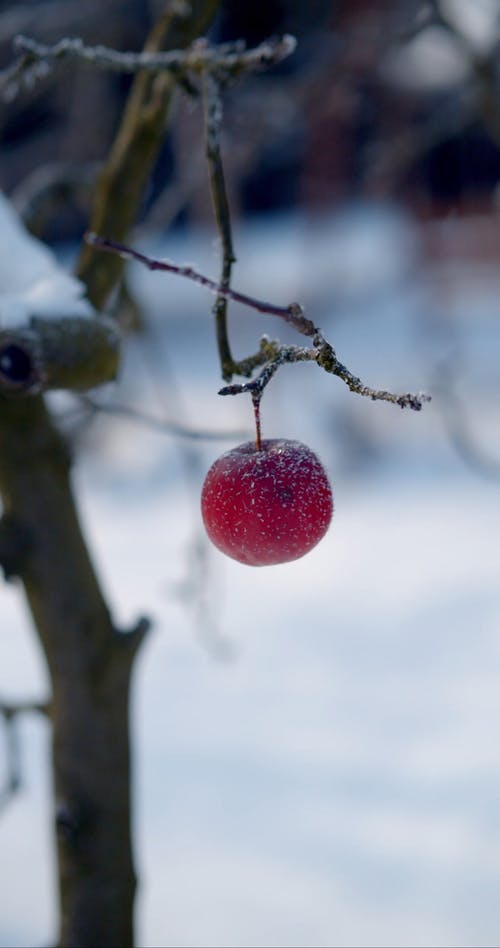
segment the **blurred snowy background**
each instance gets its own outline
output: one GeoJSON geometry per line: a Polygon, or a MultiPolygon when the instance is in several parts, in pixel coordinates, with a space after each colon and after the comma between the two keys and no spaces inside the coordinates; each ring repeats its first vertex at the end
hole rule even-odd
{"type": "MultiPolygon", "coordinates": [[[[320,455],[332,479],[336,510],[328,536],[306,559],[259,571],[230,561],[204,543],[198,497],[206,468],[229,442],[180,439],[104,411],[87,424],[68,398],[53,397],[54,408],[81,448],[74,479],[88,539],[118,623],[129,624],[146,611],[156,623],[137,666],[131,716],[135,755],[135,843],[140,881],[138,916],[140,946],[497,946],[500,927],[500,688],[500,441],[498,184],[500,157],[482,122],[428,141],[427,117],[446,116],[472,86],[462,52],[447,31],[418,33],[404,62],[398,49],[375,72],[382,48],[365,41],[385,4],[311,4],[328,10],[327,20],[304,37],[322,36],[323,74],[303,65],[317,108],[298,153],[292,150],[304,129],[303,73],[275,77],[268,91],[280,99],[274,155],[257,146],[246,188],[238,176],[238,89],[228,105],[228,152],[236,214],[234,286],[280,303],[299,299],[351,370],[368,384],[403,391],[427,390],[434,400],[418,414],[361,399],[312,365],[285,367],[270,386],[263,403],[264,434],[303,439],[320,455]],[[337,67],[324,37],[335,50],[341,36],[365,37],[334,96],[317,96],[321,76],[337,67]],[[384,173],[371,174],[375,123],[383,143],[416,131],[417,163],[386,148],[384,173]],[[289,181],[287,194],[274,192],[268,180],[289,181]]],[[[133,266],[128,286],[142,313],[143,329],[129,336],[120,382],[94,397],[106,405],[129,405],[156,418],[219,432],[251,429],[251,409],[245,398],[219,399],[217,358],[209,312],[211,300],[202,288],[133,266]]],[[[49,732],[42,721],[19,721],[24,786],[0,816],[0,944],[13,947],[49,944],[55,927],[55,878],[50,815],[49,732]]],[[[42,656],[17,588],[6,584],[1,591],[0,694],[7,699],[44,695],[48,684],[42,656]]],[[[217,275],[219,250],[204,202],[204,180],[195,177],[175,229],[137,234],[144,248],[217,275]]],[[[497,3],[457,1],[440,5],[480,51],[493,40],[497,3]]],[[[278,322],[231,307],[231,330],[237,355],[252,352],[261,333],[293,339],[278,322]]],[[[73,254],[78,215],[61,204],[57,252],[64,262],[73,254]]],[[[190,148],[189,112],[169,148],[190,148]]],[[[240,88],[247,114],[253,114],[259,85],[240,88]]],[[[3,187],[20,194],[6,160],[3,187]]],[[[33,133],[47,131],[42,115],[33,133]]]]}

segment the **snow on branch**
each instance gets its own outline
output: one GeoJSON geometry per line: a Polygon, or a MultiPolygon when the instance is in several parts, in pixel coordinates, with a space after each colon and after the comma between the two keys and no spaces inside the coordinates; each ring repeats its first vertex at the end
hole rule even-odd
{"type": "Polygon", "coordinates": [[[120,336],[115,322],[97,314],[85,296],[85,288],[82,282],[67,272],[48,247],[28,233],[10,202],[0,191],[0,394],[33,392],[50,388],[86,390],[113,379],[117,373],[120,350],[120,336]]]}

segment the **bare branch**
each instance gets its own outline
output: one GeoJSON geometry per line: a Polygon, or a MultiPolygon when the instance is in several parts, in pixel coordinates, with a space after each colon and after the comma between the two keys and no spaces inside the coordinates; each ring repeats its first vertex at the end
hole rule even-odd
{"type": "Polygon", "coordinates": [[[47,715],[50,711],[50,701],[36,701],[30,700],[11,702],[0,699],[0,714],[6,720],[10,720],[16,716],[23,714],[38,714],[47,715]]]}
{"type": "Polygon", "coordinates": [[[174,263],[170,260],[157,260],[116,241],[89,232],[85,236],[86,242],[92,246],[109,253],[116,253],[125,260],[137,260],[150,270],[162,270],[168,273],[173,273],[206,287],[214,293],[256,310],[260,313],[268,313],[272,316],[278,316],[305,336],[313,336],[318,330],[311,320],[305,318],[301,303],[291,303],[287,306],[277,306],[273,303],[267,303],[254,297],[223,286],[192,267],[188,265],[174,263]]]}
{"type": "Polygon", "coordinates": [[[71,202],[82,205],[88,203],[94,186],[99,166],[95,161],[77,166],[73,163],[56,161],[36,167],[15,189],[10,197],[25,225],[32,234],[41,234],[46,221],[57,208],[71,202]]]}
{"type": "MultiPolygon", "coordinates": [[[[89,233],[85,238],[90,244],[107,252],[117,253],[125,259],[136,260],[151,270],[166,271],[189,279],[230,300],[241,303],[262,313],[278,316],[302,334],[313,338],[314,347],[310,349],[292,346],[282,346],[263,337],[259,353],[242,362],[246,371],[242,374],[250,374],[254,367],[264,364],[264,369],[258,378],[248,383],[229,385],[220,390],[219,394],[230,395],[250,392],[257,396],[268,383],[279,367],[287,363],[302,361],[314,361],[326,371],[341,378],[354,393],[376,400],[382,400],[420,412],[424,402],[430,401],[430,397],[422,393],[416,394],[407,393],[400,395],[367,386],[339,361],[334,350],[311,320],[305,317],[302,307],[297,303],[292,303],[285,307],[277,306],[223,286],[195,270],[190,266],[179,265],[167,260],[158,260],[111,240],[89,233]]],[[[239,367],[237,362],[233,367],[233,372],[239,367]]]]}
{"type": "MultiPolygon", "coordinates": [[[[236,259],[233,248],[230,214],[220,147],[220,135],[222,116],[222,103],[220,93],[220,82],[214,74],[209,73],[204,76],[203,87],[206,155],[214,213],[222,247],[222,263],[220,285],[227,290],[230,285],[232,266],[236,259]]],[[[231,379],[234,369],[234,363],[230,347],[227,328],[227,307],[228,299],[226,295],[218,293],[213,309],[216,327],[216,333],[222,376],[226,381],[231,379]]]]}
{"type": "Polygon", "coordinates": [[[227,662],[237,658],[237,646],[220,628],[220,591],[216,587],[221,578],[219,573],[215,571],[212,556],[213,549],[205,533],[201,532],[197,523],[194,534],[188,543],[182,577],[170,584],[169,591],[193,616],[196,634],[201,644],[215,660],[227,662]]]}
{"type": "Polygon", "coordinates": [[[457,453],[465,464],[483,477],[498,483],[500,479],[500,456],[496,456],[479,442],[472,420],[468,414],[466,405],[458,394],[456,386],[458,374],[453,360],[442,362],[436,369],[434,387],[437,399],[437,407],[442,413],[443,421],[451,441],[457,453]]]}
{"type": "Polygon", "coordinates": [[[140,616],[131,628],[125,629],[115,629],[115,640],[121,649],[126,661],[130,663],[131,657],[135,655],[145,640],[152,627],[152,622],[148,616],[140,616]]]}
{"type": "MultiPolygon", "coordinates": [[[[160,75],[143,70],[136,75],[107,160],[100,174],[94,196],[90,229],[109,234],[118,240],[124,240],[135,220],[141,200],[164,138],[166,123],[176,87],[176,81],[171,71],[160,75]]],[[[182,17],[179,2],[169,3],[147,37],[144,49],[145,54],[153,56],[165,49],[186,49],[208,26],[218,5],[218,0],[191,0],[189,17],[182,17]]],[[[98,310],[102,310],[111,292],[121,279],[123,268],[120,258],[104,261],[86,244],[78,259],[76,273],[86,286],[88,298],[98,310]]]]}
{"type": "Polygon", "coordinates": [[[173,436],[192,441],[215,441],[228,440],[232,441],[248,436],[248,430],[236,429],[226,431],[200,428],[191,428],[170,420],[158,418],[136,409],[130,406],[117,403],[107,403],[99,402],[86,395],[82,395],[78,398],[84,408],[96,414],[102,413],[119,417],[139,424],[159,433],[173,436]]]}
{"type": "Polygon", "coordinates": [[[20,743],[16,725],[18,716],[22,714],[31,713],[47,714],[49,710],[49,702],[19,702],[15,703],[0,701],[0,717],[3,722],[5,734],[6,754],[6,774],[3,784],[0,788],[0,811],[4,809],[21,787],[22,781],[20,743]]]}
{"type": "Polygon", "coordinates": [[[219,395],[234,395],[248,392],[258,399],[267,385],[280,367],[286,364],[304,361],[317,361],[318,350],[314,348],[307,348],[292,346],[282,346],[277,342],[270,342],[264,336],[261,342],[261,351],[268,354],[268,360],[261,372],[256,378],[249,382],[240,384],[231,384],[224,387],[219,391],[219,395]]]}
{"type": "Polygon", "coordinates": [[[71,315],[58,318],[32,317],[27,325],[14,330],[0,330],[0,392],[6,394],[36,393],[42,389],[86,390],[113,380],[116,376],[120,353],[120,335],[114,321],[101,317],[71,315]]]}
{"type": "Polygon", "coordinates": [[[208,71],[222,73],[233,79],[242,73],[261,70],[277,64],[294,52],[296,45],[295,37],[288,35],[275,39],[271,38],[251,49],[246,49],[244,43],[240,42],[212,46],[203,40],[198,40],[185,50],[171,50],[163,52],[122,52],[103,46],[88,47],[78,38],[64,38],[51,47],[21,35],[14,39],[15,49],[22,53],[18,60],[5,70],[0,77],[0,88],[8,99],[14,98],[22,86],[28,86],[45,75],[56,65],[65,60],[80,61],[105,70],[126,73],[135,73],[142,70],[152,73],[168,72],[178,80],[188,79],[191,74],[199,75],[208,71]]]}
{"type": "Polygon", "coordinates": [[[349,371],[338,359],[334,350],[318,333],[315,341],[321,344],[311,348],[291,346],[281,346],[275,342],[271,342],[264,337],[261,343],[261,351],[268,354],[269,358],[260,374],[250,382],[225,386],[219,391],[219,395],[233,395],[249,392],[254,399],[259,399],[264,389],[281,366],[297,362],[314,361],[328,372],[341,378],[352,392],[371,399],[386,401],[404,408],[408,407],[419,412],[425,402],[431,401],[430,396],[423,394],[395,394],[385,390],[374,389],[366,385],[349,371]]]}
{"type": "Polygon", "coordinates": [[[431,401],[431,397],[424,393],[411,394],[413,393],[395,394],[386,390],[372,388],[366,385],[339,361],[334,349],[325,341],[319,349],[316,361],[327,371],[340,377],[353,393],[369,398],[374,401],[386,401],[402,408],[409,408],[415,411],[420,411],[425,403],[431,401]]]}
{"type": "Polygon", "coordinates": [[[94,233],[86,233],[85,238],[87,243],[103,251],[117,254],[126,260],[136,260],[152,271],[165,271],[184,277],[205,287],[219,295],[252,308],[260,312],[280,317],[299,332],[308,336],[314,336],[318,329],[311,321],[305,318],[301,305],[295,302],[284,307],[259,300],[249,295],[222,286],[214,280],[202,274],[189,265],[179,265],[167,260],[159,260],[152,258],[118,242],[99,236],[94,233]]]}

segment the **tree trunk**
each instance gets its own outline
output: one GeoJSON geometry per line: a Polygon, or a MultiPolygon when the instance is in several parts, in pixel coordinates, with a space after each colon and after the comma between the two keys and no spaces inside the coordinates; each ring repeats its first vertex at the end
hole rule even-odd
{"type": "Polygon", "coordinates": [[[143,623],[130,633],[116,631],[95,576],[77,518],[69,480],[70,464],[66,445],[53,426],[41,397],[6,399],[1,406],[0,449],[0,486],[4,507],[3,521],[13,536],[12,524],[24,541],[10,559],[8,568],[20,576],[44,648],[52,684],[51,718],[53,727],[53,754],[56,823],[62,917],[59,944],[64,947],[133,946],[133,900],[135,883],[130,834],[130,764],[128,722],[129,683],[133,657],[145,630],[143,623]]]}
{"type": "MultiPolygon", "coordinates": [[[[41,396],[0,397],[0,492],[4,510],[0,525],[0,563],[8,576],[20,576],[47,660],[52,688],[50,711],[53,730],[53,764],[61,917],[59,940],[60,948],[133,948],[133,908],[136,883],[131,843],[130,816],[129,686],[134,657],[147,627],[144,619],[131,632],[120,632],[114,626],[95,575],[79,522],[70,482],[70,457],[66,443],[56,430],[41,396]]],[[[120,238],[132,227],[143,191],[164,136],[166,116],[175,84],[170,76],[137,75],[108,163],[104,166],[96,196],[91,227],[118,229],[120,238]]],[[[186,46],[208,27],[220,0],[192,0],[190,16],[179,16],[174,5],[169,5],[145,44],[148,50],[186,46]]],[[[121,275],[122,261],[99,254],[87,246],[82,253],[78,269],[92,303],[100,308],[121,275]]]]}

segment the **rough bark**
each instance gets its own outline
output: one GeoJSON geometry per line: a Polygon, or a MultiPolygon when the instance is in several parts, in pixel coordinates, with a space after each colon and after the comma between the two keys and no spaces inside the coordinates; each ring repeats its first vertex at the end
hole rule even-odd
{"type": "Polygon", "coordinates": [[[130,839],[130,769],[128,723],[128,690],[133,657],[142,635],[142,627],[128,634],[116,631],[101,593],[79,525],[69,480],[70,461],[65,443],[54,428],[41,397],[14,397],[1,403],[0,452],[0,485],[6,522],[15,522],[24,542],[15,560],[15,573],[20,576],[46,656],[53,688],[50,712],[52,722],[55,805],[62,914],[59,944],[66,946],[131,946],[133,942],[132,910],[135,880],[130,839]]]}

